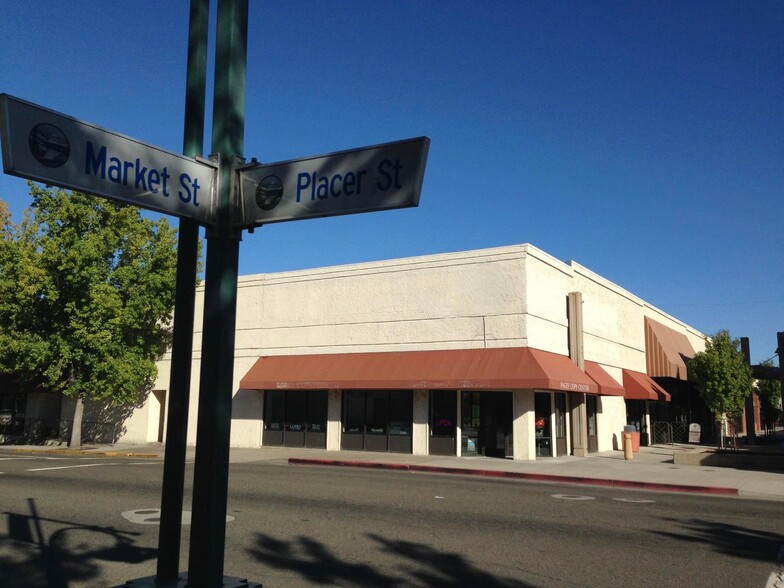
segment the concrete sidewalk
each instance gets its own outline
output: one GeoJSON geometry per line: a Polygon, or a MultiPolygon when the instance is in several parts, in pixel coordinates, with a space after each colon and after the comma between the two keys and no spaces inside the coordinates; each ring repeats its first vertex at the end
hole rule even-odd
{"type": "MultiPolygon", "coordinates": [[[[696,465],[676,465],[674,457],[677,452],[693,452],[700,449],[692,446],[663,446],[641,447],[632,460],[625,460],[622,451],[600,452],[585,458],[570,457],[544,458],[534,461],[521,461],[483,457],[418,456],[392,453],[380,453],[293,448],[231,448],[231,463],[267,461],[296,465],[358,467],[414,472],[480,476],[606,486],[661,491],[697,493],[754,499],[784,501],[784,473],[722,467],[708,467],[696,465]]],[[[42,446],[1,446],[5,452],[91,457],[125,457],[163,459],[165,448],[161,445],[134,446],[117,444],[89,446],[79,450],[42,446]]],[[[195,448],[188,447],[186,461],[194,461],[195,448]]]]}

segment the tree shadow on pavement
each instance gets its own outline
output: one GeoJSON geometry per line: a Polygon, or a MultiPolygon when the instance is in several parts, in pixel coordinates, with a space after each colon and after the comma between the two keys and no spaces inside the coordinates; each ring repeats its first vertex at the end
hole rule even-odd
{"type": "Polygon", "coordinates": [[[15,586],[55,588],[67,588],[71,582],[88,582],[92,585],[101,585],[101,562],[120,562],[130,564],[137,564],[156,557],[157,549],[135,547],[133,537],[139,534],[121,531],[112,527],[100,527],[40,517],[37,512],[34,500],[28,498],[31,514],[6,512],[7,526],[7,535],[0,538],[0,586],[15,586]]]}
{"type": "Polygon", "coordinates": [[[467,586],[489,588],[523,588],[530,586],[518,580],[507,578],[499,578],[475,567],[462,555],[457,553],[443,552],[424,544],[407,541],[392,541],[376,535],[369,536],[388,552],[407,558],[411,565],[415,565],[420,569],[411,569],[411,575],[419,579],[424,586],[433,587],[442,587],[467,586]]]}
{"type": "Polygon", "coordinates": [[[675,519],[665,519],[685,529],[683,533],[653,531],[657,535],[686,542],[707,544],[720,553],[736,557],[761,561],[776,561],[778,552],[784,540],[784,536],[769,532],[756,530],[718,522],[698,519],[687,520],[675,519]]]}
{"type": "MultiPolygon", "coordinates": [[[[300,536],[290,540],[281,540],[259,532],[256,542],[256,547],[247,551],[260,562],[278,570],[288,570],[298,573],[308,584],[334,584],[381,588],[406,587],[415,585],[433,587],[452,587],[465,586],[489,588],[528,588],[528,584],[512,579],[496,577],[475,567],[461,554],[438,551],[424,544],[404,541],[392,541],[376,535],[369,535],[386,555],[398,559],[397,574],[391,575],[379,568],[364,562],[360,563],[341,560],[325,545],[308,537],[300,536]]],[[[367,552],[366,561],[374,560],[374,552],[367,552]]]]}

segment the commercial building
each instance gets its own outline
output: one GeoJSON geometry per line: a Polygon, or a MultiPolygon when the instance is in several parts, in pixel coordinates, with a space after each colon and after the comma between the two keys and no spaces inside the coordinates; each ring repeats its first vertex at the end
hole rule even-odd
{"type": "MultiPolygon", "coordinates": [[[[618,448],[624,425],[635,424],[645,437],[653,434],[657,423],[672,425],[694,419],[694,390],[687,380],[686,360],[705,346],[703,334],[577,263],[560,261],[530,244],[244,277],[239,279],[231,444],[237,446],[275,445],[469,456],[479,454],[528,460],[618,448]]],[[[116,435],[124,442],[141,443],[163,441],[171,364],[167,355],[159,364],[159,378],[144,405],[124,416],[116,435]]],[[[200,361],[202,290],[198,294],[188,443],[195,443],[200,361]]]]}

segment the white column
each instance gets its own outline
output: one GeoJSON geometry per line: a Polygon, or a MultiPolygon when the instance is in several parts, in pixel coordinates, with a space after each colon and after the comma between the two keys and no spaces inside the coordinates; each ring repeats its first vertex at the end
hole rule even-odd
{"type": "Polygon", "coordinates": [[[523,390],[515,390],[513,393],[513,459],[518,460],[536,460],[535,430],[534,391],[529,389],[523,390]]]}
{"type": "Polygon", "coordinates": [[[342,392],[339,390],[328,390],[328,397],[327,422],[327,432],[326,449],[332,451],[340,451],[341,429],[342,392]]]}
{"type": "Polygon", "coordinates": [[[412,455],[428,455],[428,450],[429,433],[428,426],[428,398],[429,392],[426,390],[413,390],[413,420],[412,443],[412,455]]]}

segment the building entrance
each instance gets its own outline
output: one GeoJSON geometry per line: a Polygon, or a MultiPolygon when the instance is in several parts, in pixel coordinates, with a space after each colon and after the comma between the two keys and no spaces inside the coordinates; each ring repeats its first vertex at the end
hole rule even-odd
{"type": "Polygon", "coordinates": [[[461,435],[462,455],[466,456],[475,455],[482,455],[496,457],[512,457],[512,413],[512,392],[486,392],[463,392],[461,400],[461,435]]]}

